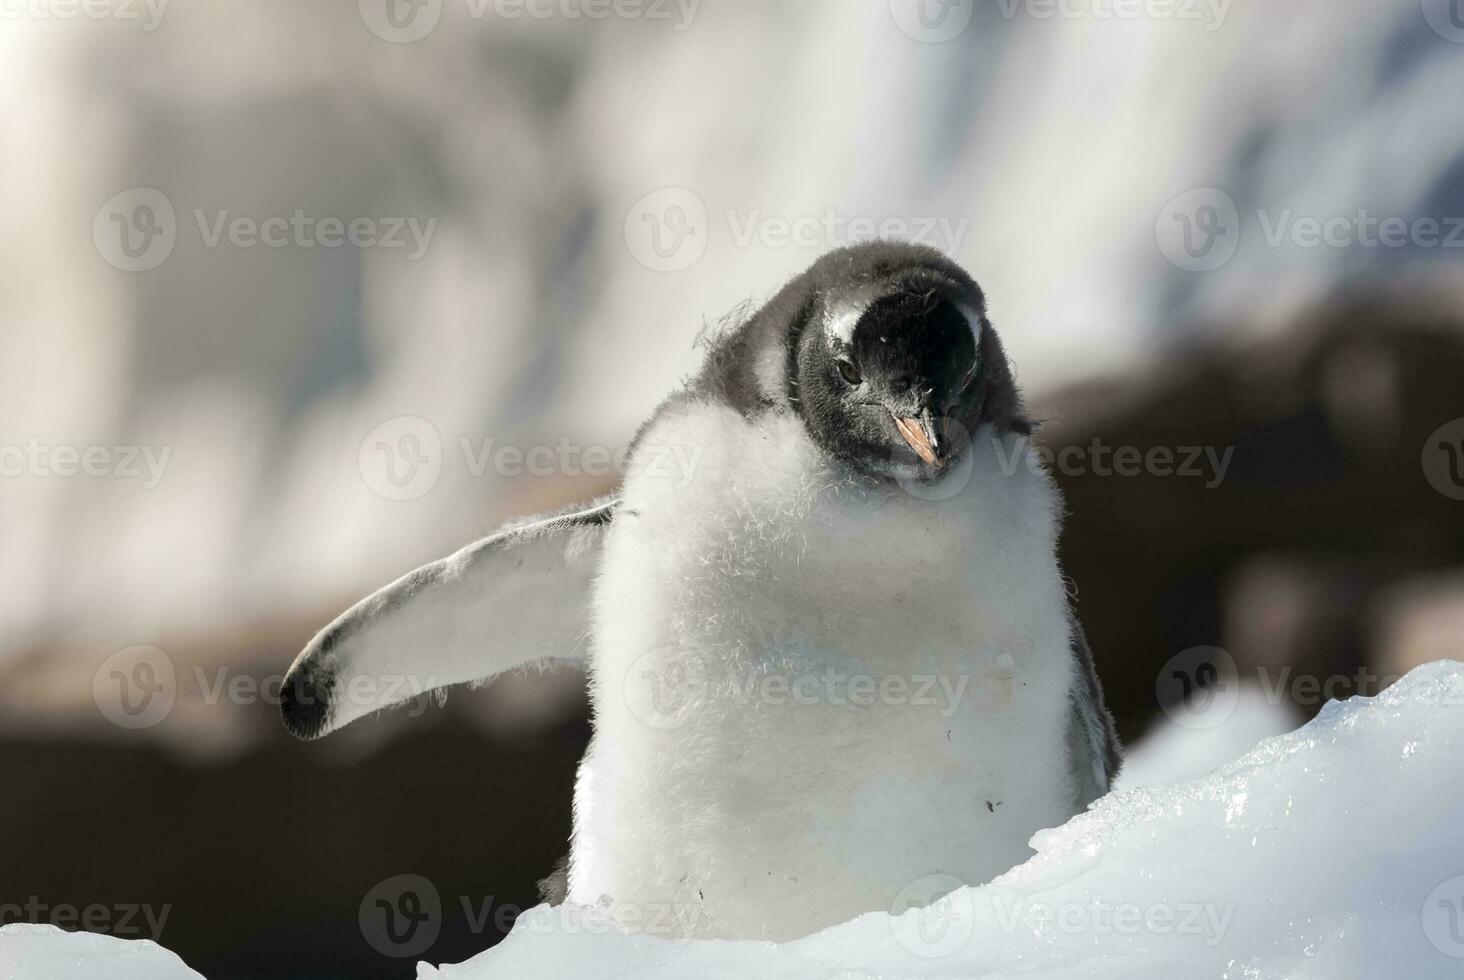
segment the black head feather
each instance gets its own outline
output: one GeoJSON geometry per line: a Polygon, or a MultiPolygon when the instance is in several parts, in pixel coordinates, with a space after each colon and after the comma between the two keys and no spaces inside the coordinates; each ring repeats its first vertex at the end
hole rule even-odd
{"type": "Polygon", "coordinates": [[[1030,432],[1001,343],[987,318],[984,293],[965,271],[934,249],[905,243],[877,242],[833,250],[781,289],[761,310],[716,341],[691,394],[717,398],[750,415],[766,411],[789,411],[801,418],[817,443],[839,461],[870,474],[937,472],[959,454],[980,425],[990,424],[999,432],[1030,432]],[[900,420],[921,430],[913,438],[904,434],[900,420]]]}

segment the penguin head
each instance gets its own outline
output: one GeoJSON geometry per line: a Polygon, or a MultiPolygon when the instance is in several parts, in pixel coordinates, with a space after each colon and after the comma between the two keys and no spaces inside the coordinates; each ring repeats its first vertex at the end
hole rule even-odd
{"type": "Polygon", "coordinates": [[[979,426],[992,422],[999,429],[1027,431],[1003,350],[986,316],[984,293],[961,268],[931,248],[884,242],[842,249],[825,256],[808,271],[800,327],[791,352],[790,401],[822,448],[856,470],[875,475],[937,477],[965,451],[979,426]]]}

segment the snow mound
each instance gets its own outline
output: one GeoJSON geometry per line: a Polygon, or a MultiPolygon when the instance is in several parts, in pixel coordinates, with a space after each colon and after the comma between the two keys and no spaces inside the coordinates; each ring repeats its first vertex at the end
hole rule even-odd
{"type": "Polygon", "coordinates": [[[1263,739],[1287,734],[1295,729],[1300,719],[1286,701],[1267,696],[1261,685],[1240,682],[1233,705],[1218,698],[1212,699],[1206,708],[1187,708],[1183,723],[1161,714],[1152,728],[1133,744],[1125,746],[1124,765],[1113,788],[1120,791],[1160,785],[1170,785],[1203,777],[1252,750],[1263,739]]]}
{"type": "MultiPolygon", "coordinates": [[[[798,980],[928,980],[933,978],[1130,980],[1211,977],[1227,980],[1357,980],[1406,975],[1412,980],[1464,977],[1464,782],[1456,775],[1464,739],[1464,664],[1445,662],[1419,668],[1376,698],[1329,704],[1314,721],[1294,733],[1264,740],[1244,757],[1197,781],[1112,793],[1066,824],[1034,835],[1035,857],[987,885],[966,889],[937,874],[910,884],[906,898],[947,894],[931,905],[898,914],[872,913],[795,942],[669,941],[624,933],[604,908],[539,907],[524,914],[502,944],[458,966],[417,966],[418,980],[604,980],[759,978],[798,980]]],[[[24,924],[0,927],[0,979],[14,980],[201,980],[200,976],[156,944],[24,924]]]]}
{"type": "MultiPolygon", "coordinates": [[[[539,907],[524,914],[502,944],[458,966],[418,966],[418,980],[478,980],[733,977],[845,980],[915,978],[1148,978],[1199,977],[1322,980],[1408,975],[1413,980],[1464,976],[1464,782],[1456,775],[1464,744],[1464,665],[1448,661],[1419,668],[1378,697],[1329,704],[1313,722],[1290,734],[1265,740],[1245,756],[1194,782],[1113,793],[1063,826],[1034,835],[1035,857],[985,886],[957,889],[928,907],[899,914],[872,913],[795,942],[669,941],[622,933],[603,909],[539,907]]],[[[912,884],[911,896],[949,889],[950,880],[935,876],[912,884]]]]}
{"type": "Polygon", "coordinates": [[[0,977],[4,980],[163,980],[203,980],[201,975],[188,968],[176,955],[147,940],[126,940],[87,932],[68,932],[51,925],[11,924],[0,928],[0,977]]]}

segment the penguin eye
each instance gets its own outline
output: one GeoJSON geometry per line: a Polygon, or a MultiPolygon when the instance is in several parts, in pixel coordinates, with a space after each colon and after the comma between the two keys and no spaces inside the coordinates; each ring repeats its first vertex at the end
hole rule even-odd
{"type": "Polygon", "coordinates": [[[856,386],[861,383],[862,377],[858,367],[852,362],[848,360],[840,359],[837,363],[838,370],[845,381],[852,386],[856,386]]]}

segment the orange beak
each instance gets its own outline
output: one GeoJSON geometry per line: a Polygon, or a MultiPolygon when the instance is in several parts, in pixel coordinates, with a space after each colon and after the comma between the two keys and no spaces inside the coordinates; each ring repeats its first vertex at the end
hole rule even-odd
{"type": "Polygon", "coordinates": [[[929,465],[938,467],[943,466],[946,461],[941,452],[938,438],[935,433],[932,419],[927,412],[923,419],[909,418],[894,416],[894,420],[898,429],[905,440],[921,459],[929,465]]]}

